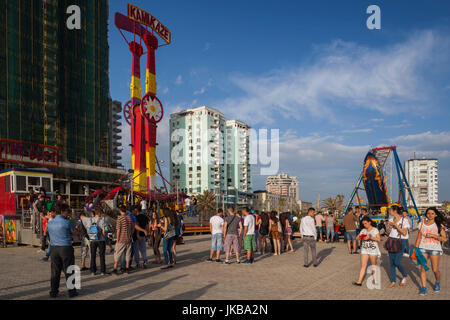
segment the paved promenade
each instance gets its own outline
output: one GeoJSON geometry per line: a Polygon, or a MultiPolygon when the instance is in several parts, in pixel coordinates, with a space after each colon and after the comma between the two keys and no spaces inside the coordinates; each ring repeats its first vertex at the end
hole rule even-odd
{"type": "MultiPolygon", "coordinates": [[[[295,241],[296,253],[287,253],[280,256],[265,255],[257,258],[254,265],[235,264],[225,265],[214,262],[206,262],[210,243],[210,236],[185,236],[185,244],[177,247],[178,255],[176,267],[165,271],[153,264],[148,270],[139,269],[128,275],[91,276],[88,271],[82,272],[82,288],[77,299],[228,299],[236,300],[245,299],[267,300],[278,299],[320,300],[337,299],[375,300],[382,299],[392,300],[401,299],[450,299],[450,250],[446,249],[440,263],[442,291],[437,294],[431,292],[434,279],[431,269],[428,273],[429,292],[426,297],[419,297],[419,268],[405,257],[403,261],[410,278],[406,287],[386,288],[389,283],[388,277],[389,263],[386,252],[382,248],[381,267],[382,290],[369,290],[366,286],[356,287],[351,284],[358,277],[360,255],[349,255],[343,242],[331,244],[317,243],[320,265],[316,268],[310,267],[306,270],[303,266],[303,250],[301,241],[295,241]]],[[[41,261],[42,254],[37,253],[37,248],[25,247],[0,248],[0,299],[49,299],[50,262],[41,261]]],[[[59,299],[68,299],[67,289],[63,285],[65,280],[62,276],[59,299]]],[[[75,247],[76,263],[80,266],[80,247],[75,247]]],[[[112,255],[107,254],[107,266],[110,272],[112,268],[112,255]]]]}

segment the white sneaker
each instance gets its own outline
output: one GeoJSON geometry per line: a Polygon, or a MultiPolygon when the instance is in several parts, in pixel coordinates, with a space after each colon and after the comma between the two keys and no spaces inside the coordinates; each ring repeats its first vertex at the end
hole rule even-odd
{"type": "Polygon", "coordinates": [[[46,252],[40,249],[36,252],[39,253],[41,253],[46,252]]]}
{"type": "Polygon", "coordinates": [[[405,253],[404,252],[403,257],[409,257],[409,254],[405,253]]]}

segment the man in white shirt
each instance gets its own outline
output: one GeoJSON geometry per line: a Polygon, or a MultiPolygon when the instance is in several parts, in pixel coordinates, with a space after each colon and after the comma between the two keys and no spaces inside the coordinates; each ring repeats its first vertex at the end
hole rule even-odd
{"type": "Polygon", "coordinates": [[[223,231],[224,219],[222,218],[223,210],[219,209],[217,214],[210,219],[210,231],[212,236],[211,241],[211,245],[210,256],[207,261],[213,261],[214,252],[216,254],[216,262],[221,262],[220,257],[221,252],[223,249],[223,231]]]}
{"type": "Polygon", "coordinates": [[[244,217],[244,248],[247,252],[247,260],[243,264],[250,264],[254,262],[254,253],[256,250],[256,246],[255,223],[255,218],[251,213],[250,215],[250,211],[247,207],[242,210],[244,217]]]}
{"type": "Polygon", "coordinates": [[[140,203],[141,207],[141,212],[145,214],[147,213],[147,202],[144,198],[140,203]]]}
{"type": "Polygon", "coordinates": [[[185,201],[187,216],[191,216],[191,201],[190,197],[186,197],[188,198],[185,198],[184,203],[185,201]]]}
{"type": "Polygon", "coordinates": [[[314,218],[315,210],[313,207],[308,210],[307,216],[301,219],[300,230],[301,236],[303,240],[304,250],[304,266],[305,268],[309,267],[308,256],[309,248],[311,248],[312,258],[314,267],[318,266],[316,251],[316,243],[317,235],[315,222],[314,218]]]}

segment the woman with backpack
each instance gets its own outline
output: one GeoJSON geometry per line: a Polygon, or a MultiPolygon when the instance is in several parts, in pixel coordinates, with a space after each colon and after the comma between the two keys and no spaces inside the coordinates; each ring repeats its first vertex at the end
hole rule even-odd
{"type": "Polygon", "coordinates": [[[267,240],[269,233],[269,216],[267,212],[262,212],[260,216],[258,234],[259,232],[258,241],[259,254],[265,254],[267,243],[266,239],[267,240]]]}
{"type": "Polygon", "coordinates": [[[165,265],[160,269],[167,269],[173,267],[174,262],[172,249],[173,245],[174,239],[175,241],[176,233],[175,229],[178,224],[178,218],[174,210],[164,209],[164,221],[162,229],[164,233],[163,240],[163,250],[165,261],[165,265]]]}
{"type": "Polygon", "coordinates": [[[272,211],[270,215],[269,226],[270,233],[270,237],[272,238],[274,246],[274,251],[275,251],[274,255],[281,255],[281,233],[282,233],[280,224],[275,211],[272,211]]]}
{"type": "MultiPolygon", "coordinates": [[[[431,265],[436,281],[434,289],[434,292],[440,292],[440,276],[439,265],[440,257],[443,253],[442,246],[447,240],[444,227],[444,217],[435,207],[427,208],[425,217],[418,226],[419,232],[416,240],[415,247],[419,248],[426,260],[431,260],[431,265]]],[[[423,296],[427,294],[426,281],[426,271],[423,265],[421,265],[421,277],[422,287],[419,294],[423,296]]]]}
{"type": "Polygon", "coordinates": [[[162,262],[161,259],[161,255],[159,249],[160,244],[161,240],[161,222],[158,216],[156,211],[153,211],[152,214],[150,221],[151,235],[151,245],[153,249],[155,257],[155,264],[159,264],[162,262]]]}
{"type": "Polygon", "coordinates": [[[409,220],[404,218],[401,214],[401,210],[399,206],[395,205],[390,208],[390,213],[393,217],[389,219],[388,228],[389,238],[386,240],[385,247],[389,254],[390,266],[390,278],[391,282],[388,288],[392,288],[396,286],[396,269],[398,268],[401,273],[403,277],[401,281],[400,286],[405,286],[407,282],[407,275],[406,271],[402,265],[401,262],[403,255],[401,241],[401,236],[407,234],[409,227],[409,220]]]}

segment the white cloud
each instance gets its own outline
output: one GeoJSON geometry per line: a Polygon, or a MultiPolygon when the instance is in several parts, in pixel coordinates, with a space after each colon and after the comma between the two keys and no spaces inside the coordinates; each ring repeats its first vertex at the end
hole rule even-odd
{"type": "Polygon", "coordinates": [[[179,85],[183,84],[183,80],[182,75],[178,75],[175,81],[176,86],[177,85],[179,85]]]}
{"type": "Polygon", "coordinates": [[[382,122],[385,120],[381,118],[374,118],[369,121],[373,122],[377,122],[375,123],[382,122]]]}
{"type": "Polygon", "coordinates": [[[432,61],[436,52],[448,43],[431,31],[413,34],[407,41],[388,47],[375,49],[337,40],[329,46],[319,46],[320,56],[312,63],[295,68],[273,70],[259,76],[237,75],[231,77],[232,83],[242,91],[242,96],[235,98],[229,98],[216,105],[223,105],[225,110],[232,115],[252,124],[261,123],[274,123],[277,113],[286,118],[301,119],[308,116],[335,121],[350,109],[369,110],[378,112],[384,115],[398,114],[403,112],[414,113],[429,107],[433,100],[429,85],[422,77],[422,72],[427,64],[432,61]]]}
{"type": "Polygon", "coordinates": [[[194,91],[194,95],[201,95],[205,93],[206,89],[207,88],[203,87],[199,90],[194,91]]]}
{"type": "MultiPolygon", "coordinates": [[[[400,158],[402,162],[412,157],[415,151],[418,157],[431,157],[439,159],[439,171],[442,178],[444,172],[450,172],[450,132],[440,132],[436,133],[426,132],[409,135],[397,136],[379,145],[349,145],[338,137],[330,136],[311,135],[304,137],[289,129],[280,136],[280,171],[286,172],[299,178],[301,199],[310,201],[315,200],[319,191],[322,195],[331,196],[342,192],[348,197],[351,192],[362,169],[363,160],[368,151],[374,147],[396,145],[400,158]]],[[[265,176],[253,175],[254,189],[264,188],[265,176]]],[[[442,189],[440,195],[447,199],[450,188],[445,188],[446,180],[441,178],[442,189]]],[[[260,172],[255,167],[252,172],[260,172]]]]}
{"type": "Polygon", "coordinates": [[[396,144],[399,148],[399,152],[409,158],[415,153],[419,157],[433,157],[449,162],[450,158],[450,132],[433,133],[430,131],[419,133],[419,134],[404,135],[393,138],[389,140],[391,144],[396,144]]]}
{"type": "Polygon", "coordinates": [[[167,94],[169,92],[169,88],[167,87],[163,87],[161,91],[163,94],[167,94]]]}
{"type": "Polygon", "coordinates": [[[354,129],[352,131],[352,129],[340,131],[343,133],[370,133],[374,130],[370,128],[365,128],[367,129],[354,129]]]}

